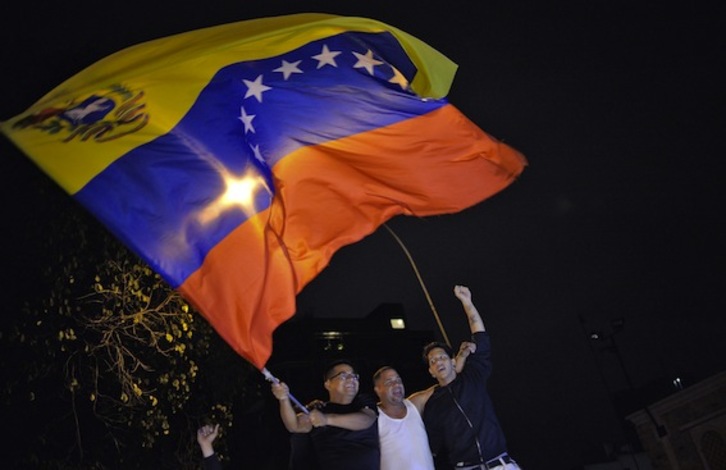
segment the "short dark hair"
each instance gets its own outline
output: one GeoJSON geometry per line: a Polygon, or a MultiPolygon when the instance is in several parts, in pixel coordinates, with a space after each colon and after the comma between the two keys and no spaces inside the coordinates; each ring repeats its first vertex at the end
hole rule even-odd
{"type": "Polygon", "coordinates": [[[331,378],[333,369],[337,366],[342,364],[350,366],[355,373],[356,369],[355,366],[350,360],[346,359],[337,359],[328,363],[324,370],[323,378],[325,382],[331,378]]]}
{"type": "Polygon", "coordinates": [[[453,357],[453,351],[449,345],[438,341],[434,341],[424,346],[422,356],[425,365],[428,367],[429,365],[428,355],[430,351],[434,349],[439,348],[443,349],[447,355],[451,358],[453,357]]]}
{"type": "Polygon", "coordinates": [[[373,378],[374,385],[377,382],[382,374],[383,373],[388,370],[392,370],[396,371],[394,367],[387,365],[385,365],[381,367],[374,373],[373,378]]]}

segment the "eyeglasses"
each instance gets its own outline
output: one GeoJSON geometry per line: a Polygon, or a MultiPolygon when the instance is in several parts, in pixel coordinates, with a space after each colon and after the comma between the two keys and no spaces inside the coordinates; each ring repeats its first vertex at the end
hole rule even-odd
{"type": "Polygon", "coordinates": [[[356,381],[360,380],[359,379],[359,374],[355,373],[351,373],[344,371],[342,371],[330,377],[328,380],[333,380],[339,378],[343,381],[349,380],[350,379],[356,381]]]}

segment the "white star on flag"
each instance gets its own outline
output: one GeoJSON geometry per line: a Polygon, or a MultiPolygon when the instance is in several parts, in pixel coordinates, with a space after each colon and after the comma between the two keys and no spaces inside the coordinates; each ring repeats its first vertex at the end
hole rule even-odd
{"type": "Polygon", "coordinates": [[[250,145],[250,147],[254,153],[254,157],[260,162],[264,164],[266,164],[266,163],[261,154],[259,147],[259,145],[250,145]]]}
{"type": "Polygon", "coordinates": [[[297,67],[301,63],[301,59],[292,63],[285,61],[287,60],[282,60],[282,65],[274,70],[273,71],[282,73],[285,80],[286,80],[290,77],[292,73],[304,73],[297,67]]]}
{"type": "Polygon", "coordinates": [[[327,46],[328,45],[323,45],[321,53],[317,55],[312,56],[312,58],[318,61],[317,70],[326,65],[330,65],[334,67],[338,67],[335,61],[335,57],[341,53],[340,51],[330,51],[327,46]]]}
{"type": "Polygon", "coordinates": [[[253,81],[243,79],[244,84],[248,87],[248,89],[244,97],[245,99],[253,95],[261,104],[262,100],[262,93],[267,91],[272,88],[262,84],[262,79],[263,75],[261,74],[253,81]]]}
{"type": "Polygon", "coordinates": [[[373,70],[374,66],[383,64],[384,63],[373,58],[373,52],[369,49],[365,55],[360,54],[355,52],[351,52],[359,59],[353,67],[356,68],[365,68],[371,76],[374,74],[373,70]]]}
{"type": "Polygon", "coordinates": [[[240,107],[241,114],[238,119],[243,122],[245,130],[245,135],[249,132],[256,133],[253,124],[252,126],[252,121],[257,115],[248,115],[245,110],[244,107],[240,107]]]}

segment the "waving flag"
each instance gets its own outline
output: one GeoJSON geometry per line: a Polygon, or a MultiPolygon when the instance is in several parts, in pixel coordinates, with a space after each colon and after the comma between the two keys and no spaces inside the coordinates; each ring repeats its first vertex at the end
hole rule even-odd
{"type": "Polygon", "coordinates": [[[396,214],[421,216],[459,212],[502,190],[520,174],[527,162],[520,153],[486,134],[445,100],[457,66],[421,41],[393,27],[371,19],[318,14],[302,14],[239,22],[193,31],[140,44],[108,56],[62,83],[22,114],[0,124],[0,130],[131,249],[185,296],[238,353],[262,370],[272,351],[272,331],[295,313],[295,297],[328,263],[338,248],[360,240],[396,214]]]}

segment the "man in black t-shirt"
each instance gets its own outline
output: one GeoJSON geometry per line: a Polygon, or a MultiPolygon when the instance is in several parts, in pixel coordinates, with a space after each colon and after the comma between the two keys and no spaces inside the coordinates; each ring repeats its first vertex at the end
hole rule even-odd
{"type": "MultiPolygon", "coordinates": [[[[378,435],[376,401],[371,395],[359,395],[359,375],[348,361],[338,360],[327,367],[324,376],[324,386],[329,394],[329,401],[319,402],[306,413],[296,413],[290,401],[288,386],[282,382],[272,384],[272,392],[279,401],[281,418],[287,430],[297,434],[307,434],[320,470],[376,470],[380,468],[380,455],[378,435]]],[[[306,437],[294,435],[297,445],[304,441],[306,437]]]]}

